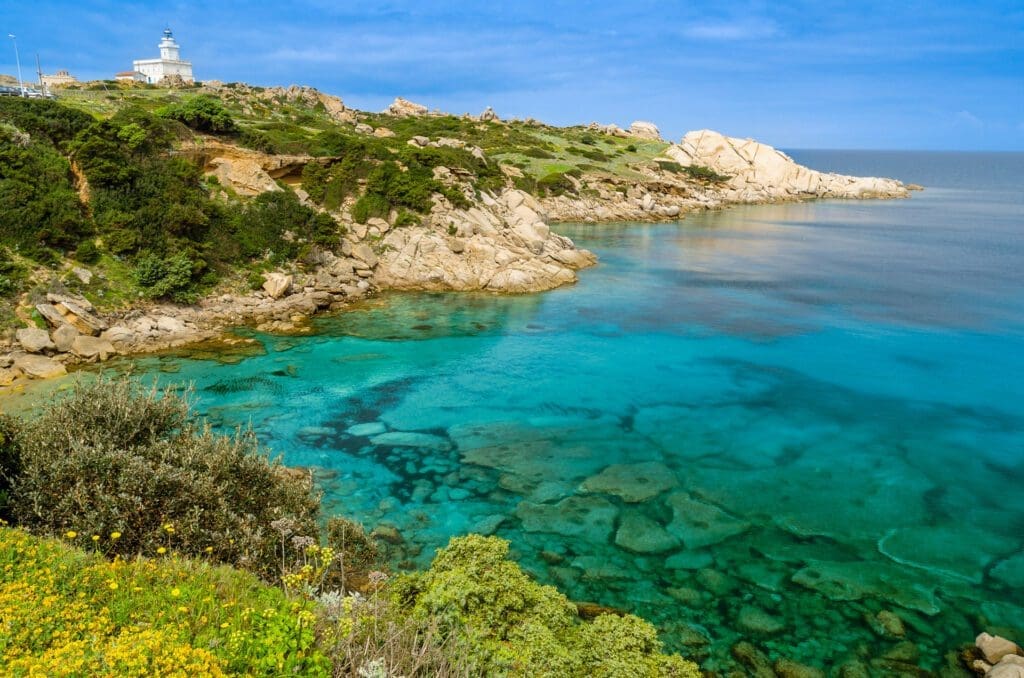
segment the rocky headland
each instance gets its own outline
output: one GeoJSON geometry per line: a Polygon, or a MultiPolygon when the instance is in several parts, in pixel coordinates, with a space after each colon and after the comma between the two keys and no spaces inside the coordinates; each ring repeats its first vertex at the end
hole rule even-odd
{"type": "MultiPolygon", "coordinates": [[[[903,198],[913,188],[891,179],[853,177],[819,172],[799,165],[778,150],[756,141],[733,138],[708,130],[687,133],[678,143],[665,143],[653,122],[636,121],[628,129],[591,123],[585,133],[661,149],[651,162],[632,163],[623,171],[590,165],[558,177],[565,190],[532,193],[520,187],[524,167],[488,156],[478,144],[447,136],[426,134],[409,136],[406,145],[424,149],[456,149],[501,172],[505,185],[479,189],[462,166],[434,166],[434,178],[449,194],[434,193],[430,212],[411,223],[395,208],[384,217],[354,218],[354,197],[329,210],[311,200],[301,186],[307,165],[329,166],[339,158],[298,153],[264,152],[212,135],[199,134],[181,142],[175,153],[193,161],[226,196],[254,196],[269,192],[294,190],[304,205],[330,213],[342,235],[336,248],[313,248],[304,260],[265,274],[260,289],[223,286],[193,305],[132,303],[130,308],[99,310],[84,297],[58,288],[43,298],[22,298],[18,313],[27,326],[0,340],[0,388],[16,387],[27,380],[60,376],[71,365],[105,360],[114,355],[157,351],[220,337],[226,328],[246,324],[274,332],[308,332],[308,318],[320,311],[337,310],[382,290],[480,291],[529,294],[576,282],[578,271],[594,264],[597,257],[552,230],[551,224],[566,221],[676,220],[690,211],[723,208],[731,205],[829,198],[903,198]]],[[[442,115],[405,99],[396,99],[382,117],[372,118],[347,108],[341,100],[305,87],[263,89],[208,82],[203,88],[255,116],[273,105],[311,106],[337,124],[369,138],[391,140],[397,135],[380,120],[428,119],[442,115]]],[[[104,272],[68,263],[64,273],[86,284],[104,272]]],[[[490,107],[480,115],[462,117],[475,125],[508,126],[490,107]]],[[[89,195],[88,181],[81,175],[78,189],[85,202],[89,195]]],[[[541,127],[535,120],[521,125],[541,127]]]]}

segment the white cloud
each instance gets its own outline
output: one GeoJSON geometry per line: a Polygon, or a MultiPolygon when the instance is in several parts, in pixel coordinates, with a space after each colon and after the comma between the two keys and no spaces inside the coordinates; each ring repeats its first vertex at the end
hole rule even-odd
{"type": "Polygon", "coordinates": [[[716,41],[737,41],[763,39],[779,35],[779,27],[774,21],[763,19],[739,19],[739,20],[715,22],[699,22],[682,28],[683,35],[689,38],[716,41]]]}
{"type": "Polygon", "coordinates": [[[966,110],[962,110],[956,113],[955,117],[957,124],[965,124],[971,127],[979,129],[984,127],[984,122],[969,111],[966,110]]]}

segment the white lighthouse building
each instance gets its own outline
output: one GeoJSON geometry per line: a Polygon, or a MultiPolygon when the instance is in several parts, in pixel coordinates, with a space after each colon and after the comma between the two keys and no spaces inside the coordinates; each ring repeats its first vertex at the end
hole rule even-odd
{"type": "Polygon", "coordinates": [[[167,78],[179,77],[186,83],[194,83],[192,63],[180,59],[180,47],[174,38],[171,29],[167,28],[163,33],[163,38],[159,44],[160,54],[160,59],[146,59],[133,61],[133,70],[143,76],[145,83],[156,84],[167,78]]]}

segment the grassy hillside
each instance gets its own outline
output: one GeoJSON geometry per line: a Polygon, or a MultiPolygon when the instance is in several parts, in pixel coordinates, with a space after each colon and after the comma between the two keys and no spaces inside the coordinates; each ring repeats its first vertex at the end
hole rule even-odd
{"type": "Polygon", "coordinates": [[[667,143],[615,136],[580,127],[556,128],[533,122],[484,121],[447,115],[401,117],[345,110],[341,103],[308,88],[268,89],[238,84],[194,91],[108,86],[65,91],[59,101],[0,99],[0,331],[32,319],[14,318],[14,297],[27,292],[38,297],[57,286],[82,294],[101,309],[125,307],[142,298],[192,302],[228,279],[238,288],[262,283],[258,272],[309,257],[316,249],[337,249],[348,226],[377,217],[399,227],[420,223],[438,200],[451,207],[469,208],[481,192],[515,186],[539,197],[596,194],[595,183],[609,179],[623,184],[651,171],[690,172],[658,158],[667,143]],[[203,172],[204,148],[213,143],[262,153],[318,157],[278,190],[247,198],[203,172]],[[70,273],[75,264],[101,273],[86,285],[70,273]],[[301,201],[294,190],[301,186],[309,201],[301,201]]]}

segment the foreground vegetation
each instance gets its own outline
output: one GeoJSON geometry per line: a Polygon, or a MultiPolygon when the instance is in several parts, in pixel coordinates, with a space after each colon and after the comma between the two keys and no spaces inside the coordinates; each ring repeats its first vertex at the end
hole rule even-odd
{"type": "Polygon", "coordinates": [[[12,675],[259,675],[460,676],[493,675],[572,676],[698,676],[696,666],[674,655],[664,655],[652,625],[632,615],[605,614],[588,623],[577,617],[575,606],[554,588],[537,584],[508,559],[508,542],[473,535],[452,540],[425,572],[389,576],[373,542],[357,524],[338,518],[321,525],[318,501],[308,477],[269,460],[246,433],[217,437],[193,417],[180,396],[135,388],[129,381],[85,383],[30,423],[0,417],[0,513],[17,528],[0,528],[0,655],[12,675]]]}

